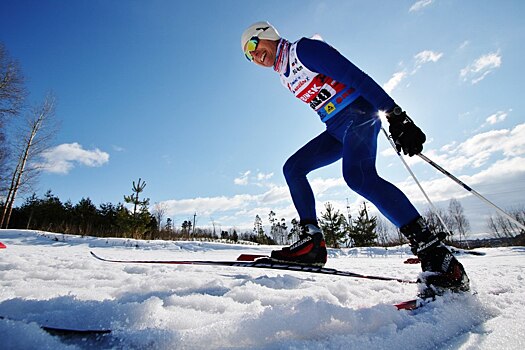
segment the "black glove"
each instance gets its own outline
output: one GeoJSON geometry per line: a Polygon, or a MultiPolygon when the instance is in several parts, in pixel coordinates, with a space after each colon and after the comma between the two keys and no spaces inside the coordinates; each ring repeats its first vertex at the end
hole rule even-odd
{"type": "Polygon", "coordinates": [[[413,156],[419,153],[423,150],[423,144],[426,140],[425,134],[413,122],[401,108],[397,105],[387,112],[387,120],[390,122],[389,131],[396,146],[398,152],[403,151],[405,155],[413,156]]]}

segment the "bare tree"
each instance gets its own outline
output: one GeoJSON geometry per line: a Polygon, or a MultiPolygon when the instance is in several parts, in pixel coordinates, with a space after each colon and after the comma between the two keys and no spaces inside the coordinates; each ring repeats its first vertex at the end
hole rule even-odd
{"type": "Polygon", "coordinates": [[[398,231],[394,225],[378,215],[377,220],[377,225],[375,230],[377,234],[378,238],[377,238],[379,246],[387,246],[394,243],[394,242],[398,243],[402,243],[404,240],[403,236],[399,237],[398,231]]]}
{"type": "MultiPolygon", "coordinates": [[[[488,221],[488,226],[491,231],[494,238],[512,238],[525,233],[525,231],[521,229],[511,221],[499,214],[496,214],[496,217],[491,216],[488,221]]],[[[510,210],[509,212],[519,223],[525,224],[525,208],[517,208],[519,209],[510,210]]]]}
{"type": "MultiPolygon", "coordinates": [[[[449,216],[451,224],[450,229],[456,231],[459,236],[459,241],[461,245],[466,241],[466,236],[470,228],[470,224],[464,213],[464,209],[459,201],[453,198],[449,203],[449,216]]],[[[468,242],[467,245],[468,248],[468,242]]]]}
{"type": "Polygon", "coordinates": [[[20,189],[36,180],[42,169],[42,165],[38,163],[38,159],[45,151],[49,149],[51,139],[56,133],[56,124],[54,120],[55,112],[55,99],[50,93],[41,105],[35,106],[27,116],[25,122],[17,133],[17,143],[14,148],[14,153],[16,161],[11,172],[10,179],[6,199],[3,206],[0,227],[8,227],[14,202],[20,189]]]}
{"type": "Polygon", "coordinates": [[[18,62],[12,59],[4,45],[0,42],[0,121],[9,115],[16,115],[19,113],[26,95],[26,92],[24,78],[18,62]]]}
{"type": "Polygon", "coordinates": [[[18,115],[20,113],[26,94],[24,78],[18,63],[10,57],[8,52],[4,45],[0,42],[0,193],[6,191],[8,175],[6,163],[10,154],[8,150],[5,132],[7,120],[7,117],[18,115]]]}
{"type": "Polygon", "coordinates": [[[428,207],[424,213],[423,216],[425,219],[430,230],[434,232],[444,232],[452,234],[452,232],[448,232],[451,228],[452,223],[449,214],[445,211],[438,207],[434,208],[428,207]],[[441,220],[441,218],[445,222],[446,228],[441,220]]]}
{"type": "Polygon", "coordinates": [[[155,218],[156,218],[158,227],[158,231],[162,231],[162,223],[166,214],[167,210],[167,205],[164,203],[158,203],[158,202],[154,204],[152,213],[155,218]]]}

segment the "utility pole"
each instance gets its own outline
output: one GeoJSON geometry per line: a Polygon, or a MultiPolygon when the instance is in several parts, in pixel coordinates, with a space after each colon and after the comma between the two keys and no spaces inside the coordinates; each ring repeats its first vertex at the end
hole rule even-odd
{"type": "Polygon", "coordinates": [[[195,211],[193,218],[193,237],[195,237],[195,229],[196,217],[197,215],[195,211]]]}

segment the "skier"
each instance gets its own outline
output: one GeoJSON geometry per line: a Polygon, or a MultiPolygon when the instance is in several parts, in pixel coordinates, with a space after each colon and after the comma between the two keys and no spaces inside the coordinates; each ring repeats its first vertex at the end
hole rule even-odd
{"type": "Polygon", "coordinates": [[[342,158],[343,177],[350,188],[374,204],[385,217],[395,224],[409,241],[412,251],[420,258],[424,273],[423,278],[427,286],[422,293],[441,294],[446,290],[465,291],[469,289],[469,280],[462,265],[441,241],[441,237],[430,231],[424,220],[403,192],[377,174],[375,163],[377,151],[377,139],[381,126],[379,111],[385,111],[389,126],[389,130],[398,150],[412,156],[422,151],[426,136],[384,90],[372,79],[336,50],[322,40],[302,38],[293,43],[281,37],[276,29],[269,23],[264,21],[255,23],[246,29],[241,36],[241,47],[247,59],[262,67],[271,67],[280,75],[281,83],[298,98],[309,105],[326,125],[326,130],[303,146],[284,163],[283,171],[295,207],[299,215],[301,231],[300,239],[290,246],[270,253],[273,260],[323,266],[327,259],[326,244],[317,220],[314,195],[306,176],[311,171],[333,163],[342,158]]]}

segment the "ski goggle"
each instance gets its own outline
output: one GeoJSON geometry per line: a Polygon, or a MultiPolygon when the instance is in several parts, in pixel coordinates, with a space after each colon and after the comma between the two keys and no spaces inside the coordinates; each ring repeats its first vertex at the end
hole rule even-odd
{"type": "Polygon", "coordinates": [[[259,43],[259,38],[255,36],[251,38],[246,45],[245,52],[244,52],[247,59],[251,62],[255,59],[254,58],[251,53],[252,52],[256,50],[259,43]]]}

